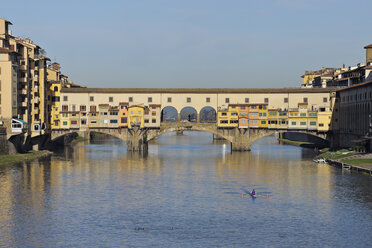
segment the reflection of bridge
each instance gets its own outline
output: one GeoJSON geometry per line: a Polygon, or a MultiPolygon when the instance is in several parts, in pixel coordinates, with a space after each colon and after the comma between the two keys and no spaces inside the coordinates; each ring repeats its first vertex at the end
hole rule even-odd
{"type": "MultiPolygon", "coordinates": [[[[127,128],[119,129],[121,128],[100,128],[78,129],[53,130],[51,138],[54,140],[68,134],[75,133],[87,138],[90,136],[90,132],[97,132],[113,136],[127,142],[128,151],[146,151],[148,142],[149,141],[163,134],[171,132],[178,132],[190,130],[191,131],[199,131],[208,132],[227,140],[231,143],[231,151],[249,151],[253,142],[265,136],[271,135],[277,132],[286,132],[290,130],[261,129],[257,128],[251,128],[247,129],[237,128],[222,129],[217,127],[216,123],[183,122],[162,122],[160,128],[141,128],[137,127],[129,129],[127,128]]],[[[309,131],[299,130],[299,132],[313,135],[326,140],[326,134],[318,133],[309,131]]]]}

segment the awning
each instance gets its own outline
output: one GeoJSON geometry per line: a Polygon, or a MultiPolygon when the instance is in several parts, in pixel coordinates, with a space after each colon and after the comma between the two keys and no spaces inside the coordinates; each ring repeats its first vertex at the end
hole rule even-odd
{"type": "Polygon", "coordinates": [[[15,118],[11,119],[19,122],[20,122],[24,124],[26,124],[28,123],[20,119],[15,118]]]}

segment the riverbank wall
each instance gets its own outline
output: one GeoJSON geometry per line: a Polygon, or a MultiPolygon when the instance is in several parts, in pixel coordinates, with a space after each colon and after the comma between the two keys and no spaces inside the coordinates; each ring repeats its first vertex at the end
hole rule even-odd
{"type": "Polygon", "coordinates": [[[331,165],[334,166],[342,168],[340,169],[345,169],[354,170],[359,172],[363,172],[367,173],[372,176],[372,165],[368,166],[352,165],[341,161],[329,159],[326,159],[326,162],[331,165]]]}

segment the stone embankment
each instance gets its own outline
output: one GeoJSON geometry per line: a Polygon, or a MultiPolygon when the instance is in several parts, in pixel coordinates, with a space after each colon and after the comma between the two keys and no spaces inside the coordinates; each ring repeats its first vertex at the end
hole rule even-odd
{"type": "Polygon", "coordinates": [[[329,164],[343,168],[364,172],[366,172],[372,175],[372,153],[358,153],[344,149],[339,151],[333,152],[326,152],[321,154],[316,158],[324,158],[328,164],[329,164]]]}
{"type": "Polygon", "coordinates": [[[326,159],[327,163],[338,166],[342,168],[347,168],[347,169],[359,171],[368,173],[368,174],[372,175],[372,153],[367,153],[369,154],[359,154],[336,160],[330,159],[326,159]]]}

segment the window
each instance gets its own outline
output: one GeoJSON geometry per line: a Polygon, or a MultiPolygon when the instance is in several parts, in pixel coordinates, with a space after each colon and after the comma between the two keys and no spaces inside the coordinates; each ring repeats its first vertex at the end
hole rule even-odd
{"type": "Polygon", "coordinates": [[[156,111],[152,111],[152,116],[156,116],[156,111]]]}
{"type": "Polygon", "coordinates": [[[269,115],[272,116],[276,116],[277,114],[277,112],[269,112],[269,115]]]}
{"type": "Polygon", "coordinates": [[[94,124],[98,122],[96,120],[92,120],[91,119],[90,123],[94,124]]]}
{"type": "Polygon", "coordinates": [[[115,112],[110,112],[110,115],[113,116],[118,115],[118,112],[114,111],[115,112]]]}
{"type": "Polygon", "coordinates": [[[230,124],[234,124],[238,123],[238,120],[230,120],[230,124]]]}
{"type": "Polygon", "coordinates": [[[292,121],[291,124],[292,125],[296,125],[296,122],[292,121]]]}
{"type": "Polygon", "coordinates": [[[288,98],[286,96],[284,99],[284,103],[288,103],[288,98]]]}
{"type": "Polygon", "coordinates": [[[246,120],[241,120],[242,125],[243,124],[246,124],[246,120]]]}
{"type": "Polygon", "coordinates": [[[77,115],[75,114],[71,114],[71,116],[75,117],[77,115]]]}
{"type": "Polygon", "coordinates": [[[111,119],[110,122],[112,124],[114,124],[118,123],[118,120],[114,119],[111,119]]]}
{"type": "Polygon", "coordinates": [[[86,111],[86,106],[84,105],[80,105],[80,111],[86,111]]]}
{"type": "Polygon", "coordinates": [[[261,121],[261,124],[266,124],[266,121],[261,121]]]}
{"type": "Polygon", "coordinates": [[[133,102],[133,97],[129,97],[128,101],[131,102],[133,102]]]}
{"type": "Polygon", "coordinates": [[[306,117],[306,113],[300,113],[301,118],[302,117],[306,117]]]}
{"type": "Polygon", "coordinates": [[[68,111],[68,105],[62,105],[62,111],[68,111]]]}
{"type": "Polygon", "coordinates": [[[310,123],[311,126],[315,126],[316,124],[317,123],[313,121],[311,122],[310,123]]]}
{"type": "Polygon", "coordinates": [[[221,119],[220,124],[228,124],[228,121],[226,120],[222,120],[221,119]]]}
{"type": "Polygon", "coordinates": [[[95,113],[91,113],[92,118],[93,117],[97,116],[97,114],[95,113]]]}
{"type": "Polygon", "coordinates": [[[302,126],[305,126],[306,124],[306,122],[300,122],[301,127],[302,126]]]}
{"type": "Polygon", "coordinates": [[[191,98],[189,97],[187,97],[187,102],[190,103],[191,102],[191,98]]]}
{"type": "Polygon", "coordinates": [[[68,101],[68,96],[63,96],[63,101],[68,101]]]}
{"type": "Polygon", "coordinates": [[[122,117],[121,119],[121,123],[127,123],[127,117],[122,117]]]}
{"type": "Polygon", "coordinates": [[[324,124],[323,123],[319,123],[319,127],[324,127],[324,124]]]}
{"type": "Polygon", "coordinates": [[[152,123],[156,123],[156,119],[152,119],[152,123]]]}
{"type": "Polygon", "coordinates": [[[81,122],[82,125],[86,125],[86,119],[82,119],[81,122]]]}
{"type": "Polygon", "coordinates": [[[327,97],[323,97],[323,102],[327,102],[328,100],[328,98],[327,97]]]}
{"type": "Polygon", "coordinates": [[[151,103],[152,101],[152,97],[148,97],[148,102],[151,103]]]}
{"type": "Polygon", "coordinates": [[[113,102],[113,97],[109,97],[109,102],[113,102]]]}
{"type": "Polygon", "coordinates": [[[65,126],[69,123],[67,121],[63,121],[63,125],[65,126]]]}
{"type": "Polygon", "coordinates": [[[249,103],[249,98],[245,98],[245,103],[249,103]]]}
{"type": "Polygon", "coordinates": [[[308,98],[306,96],[304,99],[303,97],[303,102],[306,103],[308,102],[308,98]]]}
{"type": "Polygon", "coordinates": [[[221,115],[223,116],[227,116],[227,113],[226,112],[222,112],[221,115]]]}
{"type": "Polygon", "coordinates": [[[264,98],[264,102],[267,103],[269,103],[269,99],[268,98],[264,98]]]}
{"type": "Polygon", "coordinates": [[[77,120],[71,120],[71,125],[77,125],[77,120]]]}
{"type": "Polygon", "coordinates": [[[93,102],[94,101],[94,97],[92,96],[90,96],[90,101],[93,102]]]}
{"type": "Polygon", "coordinates": [[[144,119],[144,123],[149,123],[149,119],[144,119]]]}
{"type": "Polygon", "coordinates": [[[257,124],[257,120],[250,120],[250,123],[253,124],[257,124]]]}
{"type": "Polygon", "coordinates": [[[210,98],[208,96],[206,99],[207,104],[208,103],[210,102],[210,98]]]}
{"type": "Polygon", "coordinates": [[[90,108],[90,112],[96,112],[96,106],[95,105],[91,105],[90,108]]]}
{"type": "Polygon", "coordinates": [[[250,113],[250,116],[257,116],[257,113],[250,113]]]}
{"type": "Polygon", "coordinates": [[[229,103],[229,101],[230,103],[229,98],[225,98],[225,103],[229,103]]]}
{"type": "Polygon", "coordinates": [[[241,106],[240,108],[241,110],[245,110],[247,108],[245,106],[241,106]]]}
{"type": "Polygon", "coordinates": [[[167,100],[168,103],[171,103],[172,102],[172,98],[170,97],[168,97],[167,100]]]}

